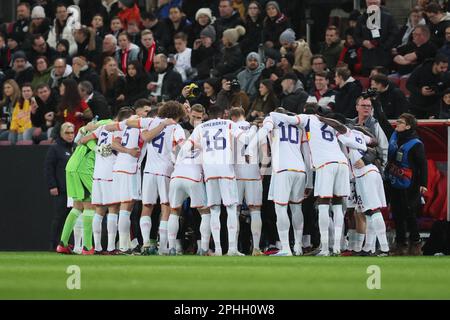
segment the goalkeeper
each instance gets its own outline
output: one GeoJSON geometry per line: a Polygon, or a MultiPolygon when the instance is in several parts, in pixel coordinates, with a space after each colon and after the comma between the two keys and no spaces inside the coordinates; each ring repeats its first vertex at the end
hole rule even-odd
{"type": "MultiPolygon", "coordinates": [[[[94,207],[91,203],[91,198],[96,151],[100,152],[101,148],[96,145],[95,141],[90,141],[85,144],[78,145],[68,162],[66,166],[66,173],[67,195],[74,199],[73,207],[66,219],[62,233],[60,243],[57,248],[58,253],[69,254],[73,253],[68,244],[70,236],[72,232],[77,219],[82,214],[83,226],[83,246],[82,255],[94,254],[94,249],[92,245],[92,222],[94,214],[94,207]]],[[[83,137],[88,135],[100,126],[111,122],[111,120],[104,120],[97,122],[96,120],[81,128],[78,132],[75,142],[79,142],[83,137]]]]}

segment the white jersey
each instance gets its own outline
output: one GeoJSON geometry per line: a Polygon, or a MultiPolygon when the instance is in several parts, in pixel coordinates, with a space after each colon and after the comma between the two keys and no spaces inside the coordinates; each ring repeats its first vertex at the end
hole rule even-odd
{"type": "MultiPolygon", "coordinates": [[[[116,158],[116,156],[114,153],[107,157],[103,157],[100,153],[96,153],[95,165],[94,169],[93,178],[95,180],[101,180],[112,181],[113,177],[113,169],[116,158]]],[[[97,140],[97,146],[107,145],[111,145],[114,138],[120,135],[120,131],[110,132],[104,129],[104,126],[101,126],[92,133],[97,140]]]]}
{"type": "MultiPolygon", "coordinates": [[[[175,147],[182,143],[185,139],[185,135],[184,131],[180,125],[176,124],[177,125],[170,125],[165,127],[157,136],[147,143],[147,159],[144,171],[146,173],[150,173],[156,175],[160,175],[170,177],[174,169],[175,156],[174,151],[175,147]]],[[[141,129],[150,130],[156,128],[159,124],[165,120],[158,117],[154,119],[145,118],[141,120],[141,129]]]]}
{"type": "MultiPolygon", "coordinates": [[[[238,127],[235,123],[230,120],[222,119],[216,119],[214,120],[210,120],[199,125],[195,128],[189,139],[194,145],[196,148],[200,148],[202,151],[202,165],[204,172],[206,181],[210,179],[220,178],[235,179],[234,161],[234,150],[233,139],[245,135],[245,132],[238,127]]],[[[249,134],[256,132],[251,130],[250,130],[249,134]]]]}
{"type": "Polygon", "coordinates": [[[126,126],[125,121],[121,121],[123,122],[118,123],[118,130],[122,131],[121,142],[122,146],[129,149],[138,148],[141,150],[141,154],[139,158],[136,158],[126,153],[119,152],[115,163],[113,168],[113,172],[122,172],[130,174],[136,174],[140,166],[141,162],[145,154],[144,149],[144,142],[141,137],[141,129],[133,128],[126,126]]]}
{"type": "Polygon", "coordinates": [[[271,142],[272,164],[273,172],[277,173],[285,171],[289,171],[306,172],[304,160],[301,151],[301,131],[297,125],[290,124],[283,120],[283,114],[275,113],[271,113],[271,115],[264,120],[262,129],[260,130],[261,134],[260,139],[263,139],[267,133],[271,133],[271,142]]]}
{"type": "Polygon", "coordinates": [[[171,178],[182,178],[194,181],[199,182],[203,181],[203,170],[201,164],[201,150],[192,148],[192,145],[189,143],[185,143],[178,154],[175,165],[174,170],[172,173],[171,178]]]}
{"type": "Polygon", "coordinates": [[[357,130],[350,130],[350,134],[345,136],[340,136],[340,140],[346,147],[348,152],[348,157],[351,170],[353,177],[357,178],[366,175],[368,172],[373,171],[379,172],[378,168],[374,164],[369,164],[359,169],[354,166],[357,161],[361,159],[364,155],[367,149],[367,143],[370,143],[372,139],[368,136],[357,130]],[[355,141],[361,146],[357,148],[346,146],[351,143],[355,141]]]}
{"type": "MultiPolygon", "coordinates": [[[[254,143],[250,144],[250,137],[246,136],[243,142],[242,140],[236,139],[235,142],[236,149],[235,147],[235,171],[237,180],[260,180],[261,176],[259,167],[258,152],[258,144],[254,143]],[[249,163],[247,163],[247,159],[245,159],[249,157],[249,163]]],[[[239,128],[240,129],[246,132],[250,131],[251,126],[249,122],[245,121],[238,121],[236,123],[239,128]]]]}

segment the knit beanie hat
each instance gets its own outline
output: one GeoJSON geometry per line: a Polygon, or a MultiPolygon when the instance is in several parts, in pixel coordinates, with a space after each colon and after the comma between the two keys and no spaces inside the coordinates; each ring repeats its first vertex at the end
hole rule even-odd
{"type": "Polygon", "coordinates": [[[128,8],[132,8],[134,6],[135,2],[135,0],[119,0],[120,3],[123,3],[121,4],[128,8]]]}
{"type": "Polygon", "coordinates": [[[204,15],[208,17],[211,23],[212,23],[216,20],[215,19],[212,15],[212,12],[210,8],[201,8],[196,12],[195,16],[195,20],[198,21],[200,15],[204,15]]]}
{"type": "Polygon", "coordinates": [[[295,42],[296,38],[294,30],[293,30],[290,28],[288,28],[280,35],[279,40],[281,42],[286,42],[289,44],[295,42]]]}
{"type": "Polygon", "coordinates": [[[246,61],[253,60],[257,60],[258,64],[262,63],[261,62],[261,58],[259,54],[255,52],[251,52],[247,55],[246,60],[246,61]]]}
{"type": "Polygon", "coordinates": [[[245,28],[239,25],[234,28],[232,28],[228,29],[223,32],[223,37],[227,38],[231,43],[233,45],[237,43],[240,37],[244,35],[246,31],[245,32],[245,28]]]}
{"type": "Polygon", "coordinates": [[[32,10],[31,17],[31,19],[44,18],[42,19],[46,18],[46,16],[45,11],[43,7],[38,5],[39,6],[35,6],[32,10]]]}
{"type": "Polygon", "coordinates": [[[273,6],[277,9],[278,13],[282,12],[280,10],[279,4],[275,1],[271,1],[267,2],[265,7],[267,11],[268,6],[273,6]]]}
{"type": "Polygon", "coordinates": [[[20,50],[16,52],[13,55],[12,59],[13,63],[16,59],[25,59],[23,60],[27,61],[27,58],[25,53],[23,53],[25,52],[20,50]]]}
{"type": "Polygon", "coordinates": [[[216,38],[216,33],[215,28],[211,25],[207,25],[200,33],[200,37],[207,37],[211,38],[212,42],[215,42],[216,38]]]}

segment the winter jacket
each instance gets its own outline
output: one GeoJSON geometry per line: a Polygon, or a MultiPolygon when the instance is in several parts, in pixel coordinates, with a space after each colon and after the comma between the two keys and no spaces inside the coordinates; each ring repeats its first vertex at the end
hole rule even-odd
{"type": "Polygon", "coordinates": [[[247,120],[249,121],[253,121],[254,119],[251,115],[252,112],[255,111],[263,112],[264,114],[268,114],[276,109],[280,104],[279,100],[278,99],[275,95],[268,95],[264,96],[258,95],[252,104],[247,114],[247,120]]]}
{"type": "Polygon", "coordinates": [[[362,86],[359,80],[355,80],[353,77],[349,77],[342,88],[336,88],[337,92],[335,98],[335,106],[334,111],[342,114],[348,118],[352,118],[357,116],[356,107],[356,102],[357,98],[361,95],[362,91],[362,86]]]}
{"type": "Polygon", "coordinates": [[[125,78],[123,75],[118,77],[116,83],[110,88],[106,90],[103,94],[107,101],[109,106],[110,106],[113,117],[117,114],[118,109],[119,110],[120,105],[117,100],[117,99],[121,94],[125,94],[124,90],[126,82],[125,78]]]}
{"type": "Polygon", "coordinates": [[[400,89],[392,84],[390,84],[385,92],[381,92],[378,96],[378,100],[381,104],[384,111],[388,119],[396,119],[403,113],[407,112],[409,109],[409,103],[404,94],[400,89]]]}
{"type": "Polygon", "coordinates": [[[227,18],[221,17],[217,19],[216,20],[213,25],[216,31],[216,40],[220,40],[222,37],[223,32],[227,29],[234,28],[238,25],[244,26],[244,23],[240,17],[239,13],[235,10],[231,16],[227,18]]]}
{"type": "Polygon", "coordinates": [[[343,62],[347,64],[353,75],[359,74],[361,73],[362,65],[362,49],[361,47],[356,45],[351,47],[345,45],[342,50],[339,58],[338,62],[343,62]]]}
{"type": "Polygon", "coordinates": [[[343,45],[340,39],[339,40],[333,43],[329,46],[325,43],[322,43],[321,47],[320,48],[320,52],[324,57],[328,67],[333,70],[334,70],[336,66],[343,48],[343,45]]]}
{"type": "MultiPolygon", "coordinates": [[[[295,58],[295,62],[293,68],[294,69],[300,72],[306,76],[311,69],[311,60],[312,54],[308,44],[305,40],[301,39],[296,41],[297,46],[294,53],[295,58]]],[[[281,55],[285,55],[287,53],[286,49],[282,47],[280,50],[281,55]]]]}
{"type": "Polygon", "coordinates": [[[16,71],[14,67],[10,69],[5,72],[5,80],[8,79],[14,79],[21,88],[25,83],[31,83],[33,79],[34,72],[33,67],[29,62],[27,62],[24,70],[20,71],[16,71]]]}
{"type": "Polygon", "coordinates": [[[90,100],[89,98],[86,102],[92,112],[94,117],[98,115],[98,120],[103,120],[112,118],[111,117],[111,112],[110,107],[106,99],[100,92],[94,91],[90,100]]]}
{"type": "Polygon", "coordinates": [[[443,101],[441,103],[439,115],[438,119],[450,119],[450,105],[445,104],[443,101]]]}
{"type": "Polygon", "coordinates": [[[141,98],[148,98],[149,92],[147,89],[147,85],[149,81],[148,73],[143,73],[140,77],[136,76],[132,78],[128,76],[126,77],[126,81],[124,89],[125,95],[125,99],[123,104],[124,106],[133,105],[135,101],[141,98]]]}
{"type": "Polygon", "coordinates": [[[208,48],[201,46],[197,49],[192,49],[191,62],[192,67],[196,68],[198,73],[198,79],[205,79],[210,77],[210,70],[215,68],[221,58],[221,54],[219,50],[214,44],[208,48]]]}
{"type": "Polygon", "coordinates": [[[68,161],[74,150],[76,145],[73,143],[69,143],[58,137],[56,140],[56,144],[52,145],[48,150],[46,158],[44,164],[45,175],[47,181],[48,189],[58,188],[59,194],[66,194],[66,177],[65,168],[68,161]]]}
{"type": "Polygon", "coordinates": [[[135,21],[139,23],[140,25],[141,21],[140,10],[136,3],[132,8],[126,8],[119,12],[118,16],[122,23],[124,30],[127,30],[129,20],[130,21],[135,21]]]}
{"type": "Polygon", "coordinates": [[[250,102],[248,97],[246,93],[245,92],[241,90],[239,93],[235,93],[235,94],[230,91],[226,91],[222,89],[219,93],[217,97],[217,100],[215,105],[223,110],[227,109],[231,109],[233,107],[242,107],[246,114],[248,111],[250,106],[250,102]]]}
{"type": "Polygon", "coordinates": [[[285,108],[288,111],[298,114],[303,113],[303,109],[306,102],[308,98],[308,94],[302,89],[302,86],[300,80],[298,80],[293,92],[289,93],[283,93],[281,97],[281,106],[285,108]]]}
{"type": "Polygon", "coordinates": [[[45,56],[47,59],[49,63],[49,66],[52,65],[57,56],[57,51],[49,45],[47,43],[47,51],[44,53],[39,53],[32,49],[27,53],[28,60],[32,65],[36,65],[36,59],[40,56],[45,56]]]}
{"type": "Polygon", "coordinates": [[[254,99],[258,93],[258,84],[261,73],[264,68],[264,64],[260,64],[255,70],[250,70],[247,68],[238,73],[237,78],[241,86],[241,89],[250,97],[250,101],[254,99]]]}
{"type": "Polygon", "coordinates": [[[68,52],[70,56],[75,56],[77,52],[77,45],[74,38],[73,33],[72,27],[66,24],[63,29],[59,37],[56,33],[56,23],[60,23],[55,18],[53,26],[50,31],[47,40],[48,45],[55,49],[56,49],[58,42],[62,39],[66,39],[69,43],[69,52],[68,52]]]}
{"type": "Polygon", "coordinates": [[[288,18],[284,14],[280,14],[273,20],[268,17],[266,17],[264,21],[263,32],[263,43],[269,41],[273,43],[276,50],[281,47],[279,40],[280,35],[287,29],[291,27],[291,24],[288,18]]]}
{"type": "Polygon", "coordinates": [[[31,115],[31,119],[33,127],[37,127],[42,129],[42,131],[46,132],[48,128],[46,123],[45,116],[48,112],[56,112],[57,106],[58,101],[57,103],[56,95],[52,93],[46,102],[44,102],[38,97],[36,97],[36,100],[38,107],[35,113],[31,115]]]}
{"type": "Polygon", "coordinates": [[[33,90],[35,90],[39,84],[48,84],[50,80],[51,76],[51,73],[53,69],[53,67],[50,67],[43,72],[41,73],[37,71],[34,74],[31,84],[33,90]]]}
{"type": "Polygon", "coordinates": [[[438,53],[444,55],[450,60],[450,42],[446,42],[438,51],[438,53]]]}
{"type": "Polygon", "coordinates": [[[100,79],[98,74],[96,71],[89,67],[85,68],[87,69],[79,71],[79,76],[76,76],[73,72],[72,75],[73,79],[74,79],[79,83],[83,81],[89,81],[92,85],[95,91],[101,90],[100,89],[100,79]]]}
{"type": "Polygon", "coordinates": [[[431,41],[439,48],[444,44],[445,40],[445,29],[450,26],[450,13],[446,12],[444,16],[438,24],[434,24],[430,23],[429,28],[430,26],[431,37],[431,41]]]}
{"type": "Polygon", "coordinates": [[[254,22],[248,15],[244,26],[246,30],[246,34],[245,34],[240,42],[241,50],[246,57],[250,52],[258,52],[259,46],[263,41],[262,36],[263,38],[263,17],[261,16],[254,22]]]}
{"type": "Polygon", "coordinates": [[[72,74],[72,67],[68,64],[67,64],[63,75],[61,76],[57,76],[55,73],[55,69],[52,69],[50,76],[49,84],[52,90],[56,90],[56,92],[59,88],[60,84],[72,74]]]}
{"type": "Polygon", "coordinates": [[[186,34],[188,34],[191,28],[191,22],[184,17],[180,22],[180,23],[177,29],[176,30],[171,20],[168,18],[164,20],[166,27],[165,31],[171,40],[168,47],[165,48],[167,53],[171,53],[175,54],[177,52],[175,48],[173,39],[175,34],[182,32],[186,34]]]}
{"type": "Polygon", "coordinates": [[[238,44],[233,45],[235,46],[229,47],[223,47],[222,58],[216,66],[217,76],[220,77],[228,74],[232,74],[237,72],[244,64],[244,57],[238,44]]]}
{"type": "Polygon", "coordinates": [[[128,47],[128,52],[127,61],[125,62],[125,66],[122,65],[122,58],[124,54],[124,52],[120,48],[116,51],[115,56],[116,61],[120,70],[121,70],[125,75],[127,71],[126,68],[131,61],[137,61],[139,56],[139,52],[140,50],[138,46],[132,43],[131,43],[129,49],[128,47]]]}
{"type": "MultiPolygon", "coordinates": [[[[158,99],[158,101],[165,100],[163,101],[172,100],[176,100],[180,94],[183,87],[183,83],[181,77],[181,76],[178,72],[174,71],[173,67],[169,67],[165,70],[165,75],[163,79],[161,90],[161,95],[158,99]]],[[[158,76],[157,72],[150,75],[150,82],[158,82],[158,76]]]]}

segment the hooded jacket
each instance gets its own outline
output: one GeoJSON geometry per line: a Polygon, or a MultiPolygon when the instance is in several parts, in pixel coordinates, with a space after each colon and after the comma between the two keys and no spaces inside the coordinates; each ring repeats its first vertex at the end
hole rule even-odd
{"type": "Polygon", "coordinates": [[[292,93],[287,93],[283,92],[281,99],[281,106],[285,108],[288,111],[298,114],[303,113],[303,109],[306,102],[308,98],[308,94],[303,90],[303,86],[300,80],[298,80],[292,93]]]}
{"type": "Polygon", "coordinates": [[[264,64],[259,64],[259,65],[255,70],[251,70],[247,68],[246,68],[239,73],[238,72],[237,79],[241,85],[241,89],[247,93],[251,100],[256,97],[258,93],[258,89],[257,84],[260,77],[261,73],[264,68],[264,64]]]}
{"type": "Polygon", "coordinates": [[[446,12],[443,17],[438,24],[434,24],[430,23],[430,30],[431,36],[430,40],[439,48],[444,44],[445,40],[445,29],[450,26],[450,13],[446,12]]]}
{"type": "Polygon", "coordinates": [[[63,75],[61,76],[57,76],[55,73],[55,69],[52,69],[50,76],[49,84],[52,89],[58,89],[61,83],[72,74],[72,67],[68,64],[67,64],[63,75]]]}
{"type": "MultiPolygon", "coordinates": [[[[294,53],[295,59],[293,69],[298,71],[299,72],[300,72],[306,76],[309,72],[311,69],[311,61],[312,53],[307,42],[305,40],[301,39],[296,41],[297,46],[294,53]]],[[[286,55],[287,51],[283,46],[280,50],[281,55],[286,55]]]]}
{"type": "Polygon", "coordinates": [[[362,86],[359,80],[355,80],[353,77],[349,77],[346,81],[343,87],[335,89],[337,90],[335,98],[335,106],[334,111],[342,114],[348,118],[352,118],[357,116],[356,107],[356,102],[357,98],[361,95],[362,91],[362,86]]]}
{"type": "Polygon", "coordinates": [[[74,38],[73,33],[72,27],[67,24],[67,22],[60,35],[60,38],[57,37],[56,31],[56,27],[57,19],[55,19],[54,22],[53,26],[50,31],[47,40],[48,45],[55,49],[56,49],[58,43],[60,39],[66,39],[69,43],[69,55],[71,56],[75,56],[77,52],[77,45],[74,38]]]}

